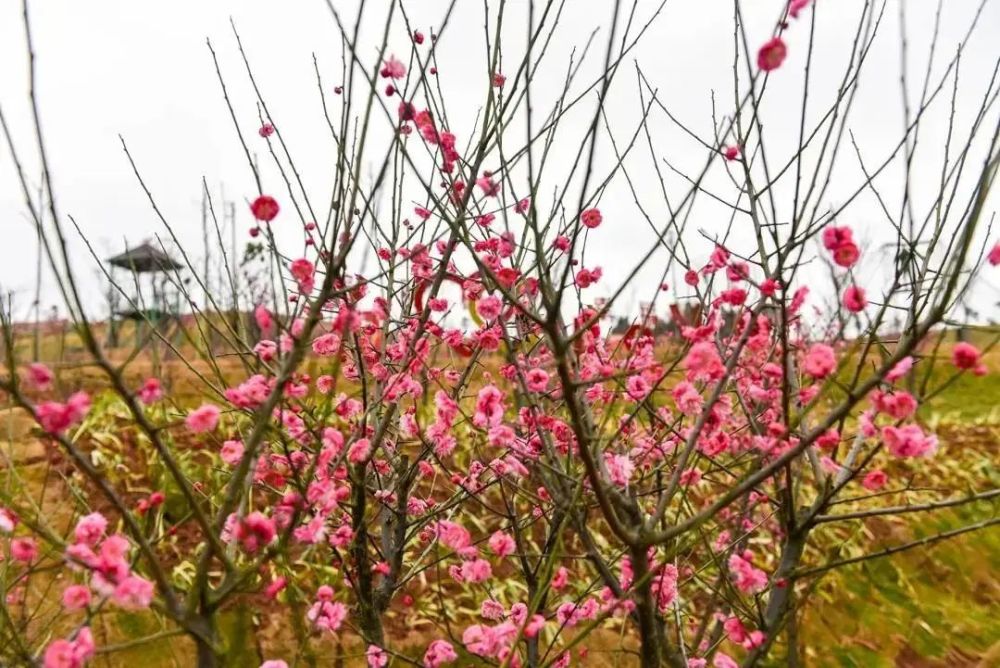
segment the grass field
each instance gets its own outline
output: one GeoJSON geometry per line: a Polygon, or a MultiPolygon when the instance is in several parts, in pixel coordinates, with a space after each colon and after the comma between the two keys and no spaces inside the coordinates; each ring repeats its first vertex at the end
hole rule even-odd
{"type": "MultiPolygon", "coordinates": [[[[993,528],[937,544],[846,568],[820,578],[811,592],[812,604],[797,622],[801,656],[807,666],[908,666],[921,667],[1000,666],[1000,530],[993,528]]],[[[921,409],[921,419],[941,435],[942,448],[910,483],[915,486],[930,484],[961,490],[1000,487],[1000,354],[990,352],[987,361],[993,372],[983,377],[963,376],[921,409]]],[[[0,471],[8,495],[29,494],[50,518],[63,518],[67,526],[72,522],[73,481],[52,466],[52,457],[35,437],[26,414],[11,408],[4,412],[4,451],[15,467],[0,471]]],[[[998,504],[985,503],[891,520],[877,519],[860,521],[848,529],[853,538],[864,537],[868,552],[958,527],[997,513],[998,504]]],[[[236,665],[257,666],[261,656],[288,655],[286,624],[252,601],[226,611],[222,626],[230,646],[240,651],[236,665]]],[[[94,666],[187,666],[192,664],[192,648],[184,638],[171,637],[116,653],[113,660],[102,654],[94,666]]],[[[119,613],[101,616],[95,631],[99,647],[124,643],[168,630],[155,627],[150,615],[119,613]]],[[[60,375],[64,390],[102,385],[94,369],[73,365],[74,341],[63,342],[65,368],[60,375]]],[[[158,365],[160,375],[182,396],[196,393],[197,386],[188,367],[175,360],[158,365]]],[[[394,640],[394,646],[421,646],[430,640],[424,629],[417,628],[394,640]]],[[[29,596],[46,599],[59,589],[57,581],[33,583],[29,596]]],[[[608,665],[608,655],[601,653],[602,639],[597,637],[587,665],[608,665]]],[[[138,379],[150,373],[154,365],[147,360],[134,361],[128,373],[138,379]]],[[[830,534],[821,549],[832,550],[843,534],[830,534]]],[[[770,665],[787,665],[780,648],[770,665]]],[[[395,626],[407,630],[405,612],[395,626]]],[[[908,497],[901,495],[891,503],[905,503],[908,497]]]]}

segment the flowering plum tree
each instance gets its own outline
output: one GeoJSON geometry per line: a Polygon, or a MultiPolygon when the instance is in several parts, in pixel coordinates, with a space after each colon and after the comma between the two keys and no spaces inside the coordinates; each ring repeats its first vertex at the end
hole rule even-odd
{"type": "MultiPolygon", "coordinates": [[[[76,280],[34,93],[35,141],[28,149],[2,124],[34,220],[81,340],[106,390],[62,394],[48,366],[20,363],[13,323],[3,321],[8,364],[0,388],[31,416],[78,483],[73,523],[59,525],[16,483],[1,491],[0,663],[80,667],[102,651],[91,626],[114,610],[144,611],[164,629],[141,642],[189,637],[200,667],[227,663],[236,650],[219,627],[220,614],[235,603],[259,600],[287,619],[295,654],[263,656],[270,668],[334,654],[371,665],[567,666],[583,655],[602,628],[621,629],[618,652],[648,666],[754,666],[778,647],[794,659],[793,625],[813,583],[832,569],[988,526],[993,519],[877,552],[840,553],[839,527],[869,517],[907,514],[996,497],[996,489],[950,490],[900,506],[885,503],[903,474],[933,457],[939,442],[916,411],[957,374],[986,372],[979,343],[948,344],[947,326],[983,264],[1000,263],[1000,246],[983,253],[989,193],[1000,161],[997,79],[974,83],[982,103],[967,126],[953,112],[937,190],[926,200],[880,178],[893,166],[912,165],[924,117],[958,87],[959,49],[928,73],[891,154],[872,159],[848,139],[853,101],[887,4],[869,0],[830,10],[823,1],[753,4],[754,13],[779,8],[770,34],[751,34],[744,19],[749,3],[733,3],[733,95],[706,135],[682,124],[640,68],[635,73],[641,117],[622,143],[606,118],[610,98],[627,88],[623,65],[667,3],[641,16],[625,2],[593,3],[608,12],[602,66],[586,81],[576,55],[555,98],[539,90],[537,70],[568,3],[540,0],[514,10],[502,1],[485,3],[488,57],[479,82],[482,104],[474,113],[449,106],[436,54],[451,32],[452,4],[428,37],[417,28],[416,3],[387,2],[377,43],[357,43],[363,11],[351,22],[329,1],[345,54],[336,86],[315,68],[334,151],[332,194],[321,202],[307,189],[247,61],[261,116],[246,134],[246,110],[229,107],[257,190],[246,199],[274,278],[251,306],[254,328],[220,315],[214,301],[196,310],[199,327],[215,329],[232,354],[217,356],[209,346],[180,352],[199,385],[200,400],[173,396],[158,378],[137,379],[102,350],[76,280]],[[138,469],[152,485],[150,494],[108,476],[91,455],[98,412],[142,448],[138,469]],[[840,80],[819,82],[810,77],[814,40],[831,12],[854,12],[855,27],[840,80]],[[697,144],[702,166],[668,188],[651,122],[658,114],[697,144]],[[868,195],[894,232],[894,261],[870,279],[859,271],[871,251],[852,211],[868,195]],[[622,271],[611,271],[594,247],[613,237],[624,216],[648,220],[654,235],[622,271]],[[804,71],[797,128],[768,126],[765,105],[771,80],[804,71]],[[645,283],[651,302],[623,334],[608,331],[606,315],[645,283]],[[649,324],[673,272],[681,274],[668,336],[649,324]],[[34,198],[17,151],[35,150],[44,164],[44,211],[34,198]],[[399,642],[392,626],[403,608],[426,629],[419,647],[399,642]],[[830,196],[835,163],[854,159],[862,176],[830,196]],[[577,152],[566,162],[549,153],[557,134],[577,131],[577,152]],[[645,150],[661,186],[636,189],[636,166],[645,150]],[[520,53],[505,47],[503,26],[520,19],[528,36],[520,53]],[[250,142],[260,142],[274,159],[275,180],[250,157],[250,142]],[[297,251],[282,250],[277,229],[302,231],[297,251]],[[47,596],[30,596],[29,584],[57,570],[47,596]],[[634,205],[601,201],[615,186],[633,194],[634,205]],[[771,132],[795,138],[788,150],[772,147],[771,132]],[[816,265],[829,269],[830,286],[817,281],[816,265]],[[708,245],[688,225],[701,218],[708,245]],[[542,115],[538,99],[555,100],[542,115]]],[[[157,216],[161,212],[127,148],[126,153],[157,216]]]]}

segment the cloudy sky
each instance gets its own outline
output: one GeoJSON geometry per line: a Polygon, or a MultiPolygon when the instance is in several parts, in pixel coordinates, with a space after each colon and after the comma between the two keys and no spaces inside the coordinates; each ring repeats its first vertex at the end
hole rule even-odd
{"type": "MultiPolygon", "coordinates": [[[[124,137],[162,211],[193,256],[201,257],[200,190],[203,177],[215,193],[235,202],[240,243],[251,223],[246,203],[256,192],[222,97],[205,39],[214,44],[242,127],[263,162],[267,148],[255,134],[259,124],[255,99],[238,54],[229,21],[236,24],[261,89],[314,198],[328,197],[334,149],[320,107],[312,58],[315,53],[328,92],[338,82],[341,52],[336,25],[324,0],[176,0],[167,4],[123,0],[33,0],[31,12],[37,55],[39,98],[59,207],[74,217],[102,257],[165,231],[134,177],[117,136],[124,137]]],[[[719,0],[670,0],[627,62],[608,107],[609,119],[619,141],[630,136],[640,115],[636,79],[637,65],[676,117],[704,136],[711,135],[713,94],[720,116],[733,108],[732,57],[732,3],[719,0]]],[[[903,124],[899,88],[900,61],[898,0],[889,1],[849,127],[872,163],[883,160],[898,142],[903,124]]],[[[486,85],[483,2],[461,0],[438,48],[440,75],[461,142],[470,134],[486,85]]],[[[35,233],[28,219],[8,149],[0,147],[0,288],[13,294],[16,317],[27,317],[34,289],[35,233]]],[[[0,100],[33,183],[38,180],[27,95],[27,63],[19,1],[0,2],[0,100]]],[[[833,97],[848,55],[862,0],[818,0],[811,114],[818,116],[833,97]]],[[[602,264],[611,282],[628,271],[637,253],[648,246],[652,233],[623,184],[601,200],[608,221],[588,245],[587,264],[602,264]]],[[[611,0],[569,0],[537,83],[540,98],[561,88],[568,60],[595,29],[601,45],[584,68],[581,84],[595,73],[613,6],[611,0]]],[[[790,59],[770,82],[764,112],[765,130],[777,155],[795,148],[809,22],[799,22],[788,34],[790,59]]],[[[990,0],[962,57],[958,119],[966,128],[1000,55],[1000,2],[990,0]]],[[[683,170],[695,171],[706,151],[658,112],[650,117],[658,153],[683,170]]],[[[907,1],[911,77],[922,78],[937,4],[931,0],[907,1]]],[[[979,5],[979,0],[945,0],[936,73],[942,71],[979,5]]],[[[933,185],[948,124],[946,103],[941,113],[929,115],[921,140],[924,159],[914,172],[918,183],[933,185]]],[[[862,198],[843,221],[857,227],[874,248],[892,235],[874,200],[862,198]]],[[[783,0],[754,0],[743,4],[751,42],[764,42],[780,12],[783,0]]],[[[649,194],[649,211],[662,219],[664,206],[647,151],[633,165],[642,200],[649,194]]],[[[447,3],[440,0],[404,1],[410,20],[428,32],[441,21],[447,3]]],[[[73,239],[74,268],[96,306],[101,285],[94,266],[79,239],[73,239]]],[[[505,55],[514,62],[523,44],[525,0],[511,0],[505,55]]],[[[691,232],[717,236],[729,221],[726,209],[705,204],[691,232]]],[[[571,159],[593,110],[571,115],[557,157],[571,159]]],[[[849,156],[828,195],[832,206],[859,185],[857,161],[849,156]]],[[[361,36],[361,54],[370,61],[375,57],[383,2],[367,2],[377,7],[361,36]]],[[[404,55],[410,49],[402,24],[396,25],[390,48],[404,55]]],[[[636,16],[644,24],[659,2],[639,0],[636,16]]],[[[265,169],[265,189],[281,190],[276,171],[265,169]]],[[[50,280],[43,282],[43,304],[58,301],[50,280]]],[[[357,3],[333,0],[335,6],[350,19],[357,3]]],[[[667,185],[680,195],[685,181],[671,175],[667,185]]],[[[899,186],[898,169],[884,187],[899,186]]],[[[705,250],[707,242],[692,241],[692,248],[705,250]]],[[[632,307],[644,296],[629,292],[632,307]]],[[[605,143],[601,158],[611,159],[605,143]]]]}

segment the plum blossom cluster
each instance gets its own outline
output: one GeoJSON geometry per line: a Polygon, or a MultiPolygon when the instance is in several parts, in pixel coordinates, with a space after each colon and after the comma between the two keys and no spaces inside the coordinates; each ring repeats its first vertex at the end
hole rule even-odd
{"type": "MultiPolygon", "coordinates": [[[[763,44],[758,51],[757,66],[762,72],[768,72],[778,69],[786,59],[788,51],[787,46],[780,33],[763,44]]],[[[788,0],[787,15],[793,19],[799,19],[802,12],[812,4],[812,0],[788,0]]],[[[781,23],[782,32],[788,27],[788,23],[781,23]]],[[[727,159],[732,159],[727,155],[727,159]]]]}
{"type": "Polygon", "coordinates": [[[132,571],[132,546],[128,539],[120,534],[107,534],[108,521],[101,513],[93,513],[80,519],[74,530],[75,541],[66,548],[65,557],[70,569],[80,571],[89,581],[88,585],[75,584],[67,586],[62,593],[63,606],[68,610],[83,610],[91,604],[106,600],[126,610],[141,610],[149,607],[154,593],[153,583],[132,571]]]}
{"type": "MultiPolygon", "coordinates": [[[[133,570],[134,557],[132,545],[126,537],[117,533],[108,534],[108,520],[100,513],[92,513],[79,519],[72,533],[72,541],[66,546],[63,558],[72,579],[79,582],[64,585],[58,598],[63,610],[69,614],[89,613],[107,603],[124,610],[144,610],[149,608],[155,593],[154,584],[133,570]]],[[[82,626],[67,638],[56,638],[48,644],[42,657],[42,664],[47,668],[81,668],[95,655],[95,643],[89,626],[82,626]]],[[[29,535],[9,539],[9,556],[15,564],[27,569],[38,563],[42,557],[37,540],[29,535]]],[[[0,535],[14,533],[19,523],[19,518],[13,511],[0,507],[0,535]]],[[[16,590],[7,593],[9,604],[24,593],[16,590]]]]}

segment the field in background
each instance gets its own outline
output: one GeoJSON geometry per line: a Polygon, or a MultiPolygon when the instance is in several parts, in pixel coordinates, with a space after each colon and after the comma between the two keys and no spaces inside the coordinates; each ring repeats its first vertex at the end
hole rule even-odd
{"type": "MultiPolygon", "coordinates": [[[[1000,577],[1000,530],[988,529],[925,548],[853,566],[822,578],[811,593],[815,602],[797,622],[804,663],[809,666],[906,667],[1000,666],[1000,577]]],[[[943,447],[913,486],[938,485],[964,491],[974,484],[1000,487],[1000,351],[992,351],[985,357],[991,373],[983,377],[963,376],[921,409],[921,419],[940,434],[943,447]]],[[[24,412],[7,407],[4,399],[3,450],[7,457],[0,459],[0,479],[8,484],[14,471],[6,470],[4,460],[13,461],[17,477],[47,515],[72,523],[72,483],[41,442],[24,412]]],[[[127,344],[110,355],[118,363],[127,363],[126,377],[136,385],[152,373],[163,379],[172,396],[193,404],[200,392],[197,374],[211,371],[203,361],[187,365],[161,343],[132,357],[131,341],[143,341],[143,334],[127,328],[119,336],[127,344]]],[[[229,643],[245,652],[236,665],[258,666],[261,656],[289,656],[287,630],[257,601],[247,601],[245,608],[228,610],[223,624],[229,643]]],[[[964,525],[995,512],[996,505],[984,504],[891,520],[875,519],[856,523],[854,529],[874,550],[964,525]]],[[[99,370],[85,364],[81,343],[74,333],[49,333],[40,339],[40,356],[57,370],[59,391],[98,390],[104,386],[99,370]]],[[[114,662],[99,656],[95,666],[190,666],[192,649],[184,639],[175,637],[132,648],[115,656],[114,662]]],[[[98,645],[125,643],[164,630],[152,627],[151,616],[118,612],[94,629],[98,645]]],[[[404,635],[393,639],[396,646],[427,644],[430,629],[408,628],[406,610],[398,609],[393,624],[404,635]]],[[[596,638],[587,665],[609,665],[601,646],[614,647],[618,641],[616,634],[596,638]]],[[[30,596],[46,598],[61,588],[58,582],[35,582],[30,596]]],[[[224,372],[237,378],[241,368],[234,357],[221,357],[224,372]]],[[[21,336],[17,352],[28,359],[33,354],[31,336],[21,336]]],[[[189,354],[199,342],[178,335],[177,345],[189,354]]],[[[772,665],[786,665],[778,651],[772,665]]],[[[348,650],[358,645],[345,638],[348,650]]],[[[949,354],[947,343],[938,354],[949,354]]]]}

